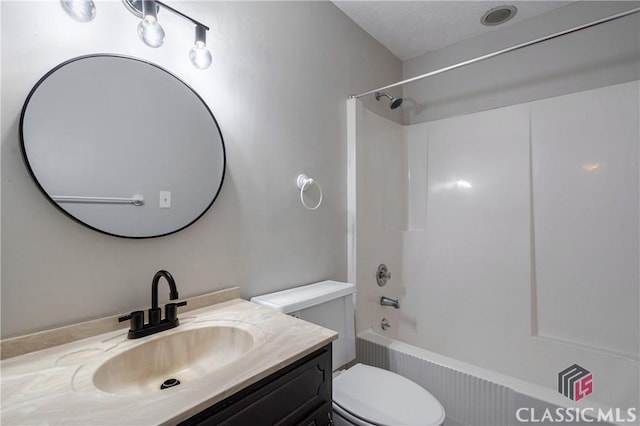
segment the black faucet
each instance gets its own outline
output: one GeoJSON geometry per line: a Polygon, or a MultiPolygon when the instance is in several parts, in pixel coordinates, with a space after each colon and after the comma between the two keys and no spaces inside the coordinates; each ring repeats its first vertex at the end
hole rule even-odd
{"type": "Polygon", "coordinates": [[[143,337],[179,326],[179,321],[177,317],[177,307],[187,305],[186,301],[178,303],[170,303],[165,305],[165,319],[161,318],[162,314],[161,310],[158,306],[158,287],[160,278],[164,277],[170,288],[170,300],[175,300],[179,298],[175,281],[169,272],[164,270],[159,270],[155,275],[152,282],[152,305],[148,312],[149,323],[144,324],[144,311],[135,311],[128,315],[118,318],[120,322],[130,319],[130,328],[128,334],[128,339],[134,339],[143,337]]]}

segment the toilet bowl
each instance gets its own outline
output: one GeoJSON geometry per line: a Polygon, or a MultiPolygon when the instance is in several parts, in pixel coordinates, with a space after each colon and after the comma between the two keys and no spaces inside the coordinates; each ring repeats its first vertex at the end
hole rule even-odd
{"type": "MultiPolygon", "coordinates": [[[[398,374],[379,368],[362,364],[357,364],[333,377],[333,397],[334,425],[341,426],[439,426],[444,424],[445,410],[438,400],[420,385],[398,374]]],[[[331,281],[321,282],[252,298],[251,301],[339,332],[339,337],[332,345],[332,359],[334,372],[355,359],[355,339],[353,295],[355,291],[355,285],[331,281]]]]}

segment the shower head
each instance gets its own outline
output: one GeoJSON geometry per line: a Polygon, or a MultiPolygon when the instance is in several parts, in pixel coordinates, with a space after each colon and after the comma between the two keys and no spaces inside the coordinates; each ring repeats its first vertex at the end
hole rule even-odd
{"type": "Polygon", "coordinates": [[[376,100],[380,100],[381,97],[385,97],[389,98],[390,102],[390,107],[391,109],[395,109],[402,105],[403,99],[400,97],[395,98],[385,92],[376,92],[375,95],[376,100]]]}

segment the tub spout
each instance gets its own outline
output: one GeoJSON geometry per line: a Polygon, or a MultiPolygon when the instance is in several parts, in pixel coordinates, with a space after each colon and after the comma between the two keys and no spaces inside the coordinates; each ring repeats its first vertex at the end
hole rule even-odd
{"type": "Polygon", "coordinates": [[[385,306],[391,306],[395,308],[395,309],[399,309],[400,308],[399,303],[397,299],[393,299],[386,297],[382,296],[380,300],[380,305],[385,306]]]}

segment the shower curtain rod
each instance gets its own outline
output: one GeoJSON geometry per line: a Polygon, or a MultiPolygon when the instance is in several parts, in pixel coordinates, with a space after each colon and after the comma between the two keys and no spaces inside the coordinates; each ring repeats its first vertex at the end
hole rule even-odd
{"type": "Polygon", "coordinates": [[[351,99],[355,99],[381,91],[399,86],[420,80],[468,65],[488,59],[517,50],[549,40],[556,38],[602,24],[640,12],[640,7],[639,7],[588,23],[529,41],[516,45],[488,54],[465,61],[417,76],[362,93],[348,96],[351,99]]]}

